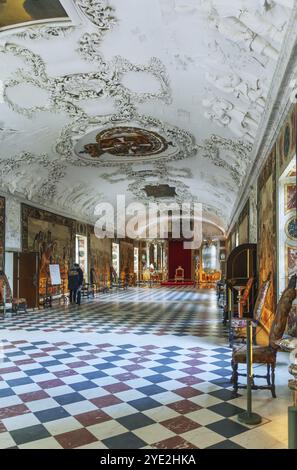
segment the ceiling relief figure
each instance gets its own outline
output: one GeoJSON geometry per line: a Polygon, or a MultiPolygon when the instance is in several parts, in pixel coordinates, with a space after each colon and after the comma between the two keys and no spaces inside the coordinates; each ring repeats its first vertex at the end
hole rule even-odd
{"type": "Polygon", "coordinates": [[[131,127],[119,127],[111,129],[105,130],[96,135],[96,139],[97,143],[84,144],[84,151],[78,152],[81,154],[87,154],[93,158],[98,158],[106,153],[117,156],[146,156],[159,154],[165,151],[171,143],[164,141],[166,140],[156,133],[142,129],[131,127]]]}
{"type": "Polygon", "coordinates": [[[251,76],[249,79],[240,77],[236,72],[232,71],[232,73],[219,73],[211,71],[206,73],[206,77],[207,81],[220,90],[226,93],[231,94],[240,99],[246,104],[257,106],[259,112],[265,108],[267,89],[265,82],[261,79],[251,76]]]}
{"type": "MultiPolygon", "coordinates": [[[[248,142],[253,143],[258,127],[258,121],[249,113],[235,107],[233,103],[222,98],[216,98],[204,99],[201,103],[209,110],[204,113],[205,117],[222,127],[228,127],[234,133],[248,142]]],[[[255,110],[253,115],[256,115],[255,110]]]]}

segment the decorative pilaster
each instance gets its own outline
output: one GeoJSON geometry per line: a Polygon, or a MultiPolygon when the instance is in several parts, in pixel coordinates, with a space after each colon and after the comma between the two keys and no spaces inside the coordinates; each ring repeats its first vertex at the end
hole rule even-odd
{"type": "Polygon", "coordinates": [[[19,201],[10,196],[6,196],[6,221],[5,240],[6,252],[11,250],[16,251],[21,251],[21,206],[19,201]]]}

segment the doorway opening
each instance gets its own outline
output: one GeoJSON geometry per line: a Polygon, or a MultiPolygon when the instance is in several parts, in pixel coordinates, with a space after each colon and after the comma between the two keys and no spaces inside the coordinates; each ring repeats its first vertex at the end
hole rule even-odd
{"type": "Polygon", "coordinates": [[[278,224],[278,263],[279,267],[278,272],[278,298],[287,286],[289,278],[296,272],[297,266],[297,233],[296,210],[296,169],[295,156],[280,177],[279,179],[278,224]]]}
{"type": "Polygon", "coordinates": [[[86,236],[84,236],[76,234],[75,255],[75,262],[78,263],[83,271],[85,281],[88,282],[88,241],[86,236]]]}
{"type": "Polygon", "coordinates": [[[112,243],[112,265],[118,277],[119,277],[120,273],[120,255],[119,244],[117,243],[112,243]]]}

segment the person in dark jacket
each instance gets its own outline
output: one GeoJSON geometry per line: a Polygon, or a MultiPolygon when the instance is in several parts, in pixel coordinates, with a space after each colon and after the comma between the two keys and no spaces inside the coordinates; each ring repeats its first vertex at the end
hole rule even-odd
{"type": "Polygon", "coordinates": [[[79,305],[80,305],[81,299],[81,288],[83,284],[83,272],[78,263],[74,263],[73,268],[69,271],[68,276],[68,285],[70,293],[70,303],[74,303],[75,302],[79,305]]]}

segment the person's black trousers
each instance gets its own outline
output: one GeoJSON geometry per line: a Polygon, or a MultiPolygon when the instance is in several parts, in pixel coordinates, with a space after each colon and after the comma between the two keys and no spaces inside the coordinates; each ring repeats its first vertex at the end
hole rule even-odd
{"type": "Polygon", "coordinates": [[[81,289],[79,288],[75,289],[70,289],[70,293],[69,297],[70,303],[77,303],[79,306],[81,303],[81,289]]]}
{"type": "Polygon", "coordinates": [[[79,306],[81,303],[81,288],[79,288],[79,289],[75,291],[76,302],[79,306]]]}

